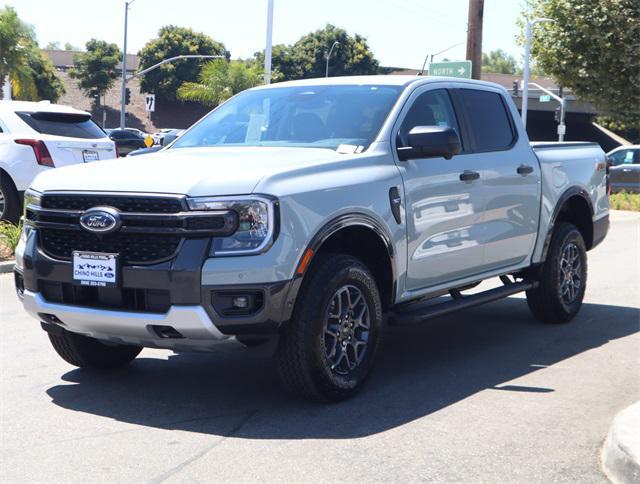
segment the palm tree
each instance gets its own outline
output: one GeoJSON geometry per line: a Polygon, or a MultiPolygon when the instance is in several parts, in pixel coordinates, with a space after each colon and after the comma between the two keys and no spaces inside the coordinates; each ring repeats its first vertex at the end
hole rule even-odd
{"type": "Polygon", "coordinates": [[[221,59],[217,59],[206,64],[202,69],[198,77],[198,82],[186,82],[181,85],[177,92],[178,99],[199,102],[207,105],[216,106],[241,91],[262,84],[262,70],[258,64],[251,64],[241,61],[228,61],[221,59]]]}

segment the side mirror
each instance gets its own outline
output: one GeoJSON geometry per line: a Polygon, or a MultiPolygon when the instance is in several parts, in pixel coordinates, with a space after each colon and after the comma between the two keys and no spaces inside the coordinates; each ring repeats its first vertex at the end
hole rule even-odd
{"type": "Polygon", "coordinates": [[[416,158],[439,157],[443,157],[448,160],[454,155],[460,153],[462,149],[460,139],[454,129],[446,126],[417,126],[410,131],[407,137],[408,146],[397,148],[399,159],[403,161],[416,158]]]}

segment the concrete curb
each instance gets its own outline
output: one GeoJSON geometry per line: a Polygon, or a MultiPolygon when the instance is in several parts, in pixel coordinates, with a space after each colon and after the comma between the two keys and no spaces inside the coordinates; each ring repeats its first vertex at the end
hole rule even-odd
{"type": "Polygon", "coordinates": [[[609,479],[615,484],[640,483],[640,402],[637,402],[619,413],[615,417],[604,445],[602,453],[602,468],[609,479]]]}
{"type": "Polygon", "coordinates": [[[15,260],[7,260],[9,261],[0,262],[0,274],[8,273],[12,272],[15,264],[15,260]]]}

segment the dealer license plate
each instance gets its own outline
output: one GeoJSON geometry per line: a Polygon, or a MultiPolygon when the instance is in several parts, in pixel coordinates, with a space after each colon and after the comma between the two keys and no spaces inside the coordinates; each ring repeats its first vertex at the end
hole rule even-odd
{"type": "Polygon", "coordinates": [[[79,285],[97,287],[115,287],[118,283],[118,254],[90,252],[73,251],[73,282],[79,285]]]}

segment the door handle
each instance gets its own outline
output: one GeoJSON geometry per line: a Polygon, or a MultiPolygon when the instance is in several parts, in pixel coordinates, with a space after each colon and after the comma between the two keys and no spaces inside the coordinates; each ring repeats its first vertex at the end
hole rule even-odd
{"type": "Polygon", "coordinates": [[[461,181],[468,182],[470,182],[474,180],[476,180],[480,178],[480,174],[477,172],[469,170],[466,170],[458,176],[461,181]]]}
{"type": "Polygon", "coordinates": [[[533,171],[533,167],[528,165],[522,164],[517,169],[517,173],[524,176],[532,173],[533,171]]]}

